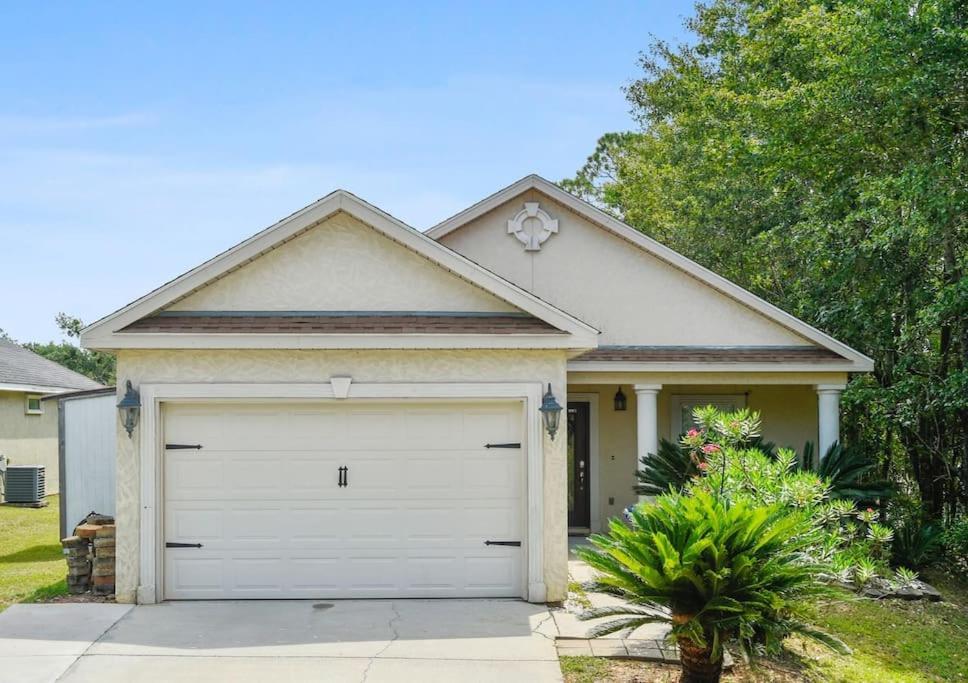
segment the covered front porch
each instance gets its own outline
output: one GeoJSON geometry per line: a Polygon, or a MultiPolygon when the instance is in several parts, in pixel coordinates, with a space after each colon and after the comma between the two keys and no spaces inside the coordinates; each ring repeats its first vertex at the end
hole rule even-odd
{"type": "Polygon", "coordinates": [[[734,373],[692,372],[668,373],[568,372],[567,447],[568,525],[570,534],[579,535],[603,530],[609,518],[622,514],[623,509],[639,500],[633,489],[640,457],[656,452],[661,438],[675,441],[690,425],[693,408],[711,404],[726,410],[748,407],[761,414],[763,438],[782,447],[791,447],[800,452],[808,441],[813,443],[821,454],[839,438],[840,395],[846,383],[846,373],[734,373]]]}

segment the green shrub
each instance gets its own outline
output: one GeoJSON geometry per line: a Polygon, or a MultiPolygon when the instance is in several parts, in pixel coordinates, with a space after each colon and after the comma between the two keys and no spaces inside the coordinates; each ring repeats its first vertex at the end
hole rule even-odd
{"type": "Polygon", "coordinates": [[[805,513],[813,520],[821,532],[814,543],[804,550],[823,569],[822,578],[847,584],[855,583],[854,576],[861,560],[881,575],[891,576],[890,560],[893,530],[879,523],[879,512],[869,507],[858,511],[854,500],[849,497],[834,497],[831,481],[814,471],[801,469],[797,454],[791,449],[780,448],[770,455],[748,445],[759,442],[760,420],[757,414],[748,410],[721,412],[712,407],[698,408],[694,414],[697,427],[682,438],[683,448],[695,457],[702,457],[698,476],[692,478],[685,488],[686,492],[705,491],[729,501],[743,501],[753,505],[779,504],[805,513]]]}
{"type": "Polygon", "coordinates": [[[637,495],[661,495],[670,491],[680,491],[700,472],[699,465],[701,461],[686,448],[663,438],[660,442],[658,452],[642,458],[641,467],[636,470],[637,484],[634,488],[637,495]]]}
{"type": "Polygon", "coordinates": [[[962,516],[946,526],[941,537],[945,556],[961,573],[968,573],[968,516],[962,516]]]}
{"type": "Polygon", "coordinates": [[[787,635],[799,632],[844,653],[848,649],[839,641],[809,626],[801,617],[812,601],[827,591],[816,578],[821,569],[807,551],[818,544],[822,532],[810,514],[779,503],[761,505],[746,499],[727,500],[699,487],[688,494],[669,493],[633,509],[630,527],[613,518],[608,535],[594,535],[590,539],[595,548],[578,548],[577,555],[600,573],[595,589],[620,596],[625,603],[586,611],[581,618],[618,617],[590,630],[590,638],[655,622],[671,623],[671,636],[679,646],[684,681],[718,681],[721,673],[723,645],[735,639],[748,657],[761,647],[774,652],[787,635]]]}
{"type": "Polygon", "coordinates": [[[923,524],[919,519],[909,518],[896,527],[892,545],[892,565],[916,569],[929,565],[934,562],[940,557],[942,550],[942,530],[934,524],[923,524]]]}

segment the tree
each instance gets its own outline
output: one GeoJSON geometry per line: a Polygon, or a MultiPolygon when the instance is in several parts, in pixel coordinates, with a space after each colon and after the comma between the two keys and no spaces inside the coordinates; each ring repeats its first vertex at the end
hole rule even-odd
{"type": "Polygon", "coordinates": [[[38,343],[34,342],[26,343],[24,347],[48,359],[86,376],[102,384],[111,385],[115,383],[116,358],[109,354],[80,348],[67,340],[79,338],[81,330],[84,326],[80,319],[61,312],[56,317],[57,325],[68,339],[60,342],[38,343]]]}
{"type": "Polygon", "coordinates": [[[965,4],[954,0],[854,0],[817,3],[798,0],[716,0],[698,5],[687,25],[695,39],[688,45],[653,44],[640,60],[645,75],[626,89],[639,131],[604,135],[583,169],[563,184],[652,236],[875,358],[873,375],[853,377],[844,395],[845,441],[920,498],[928,518],[952,517],[968,507],[968,169],[968,36],[965,4]]]}

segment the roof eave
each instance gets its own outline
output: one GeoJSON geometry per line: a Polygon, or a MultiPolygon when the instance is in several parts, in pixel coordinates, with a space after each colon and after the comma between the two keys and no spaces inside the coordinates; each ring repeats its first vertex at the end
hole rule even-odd
{"type": "Polygon", "coordinates": [[[575,351],[597,348],[597,335],[591,334],[544,333],[466,334],[394,333],[390,334],[372,333],[232,333],[228,332],[210,333],[145,333],[127,332],[88,337],[87,348],[103,351],[115,351],[129,349],[395,349],[557,349],[575,351]]]}

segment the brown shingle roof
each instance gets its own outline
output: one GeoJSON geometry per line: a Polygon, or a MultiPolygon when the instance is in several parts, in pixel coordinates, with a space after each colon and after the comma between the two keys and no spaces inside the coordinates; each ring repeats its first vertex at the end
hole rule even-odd
{"type": "Polygon", "coordinates": [[[796,362],[819,363],[842,361],[846,359],[832,351],[817,347],[766,347],[750,348],[694,347],[670,346],[665,347],[623,346],[605,346],[585,353],[572,360],[582,362],[702,363],[777,363],[796,362]]]}
{"type": "Polygon", "coordinates": [[[216,314],[210,315],[167,313],[143,318],[119,331],[126,333],[199,333],[203,334],[234,333],[277,334],[539,334],[564,334],[561,330],[532,316],[511,314],[486,314],[446,315],[430,313],[328,314],[216,314]]]}

